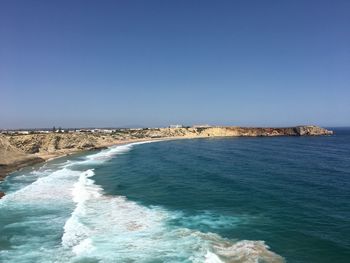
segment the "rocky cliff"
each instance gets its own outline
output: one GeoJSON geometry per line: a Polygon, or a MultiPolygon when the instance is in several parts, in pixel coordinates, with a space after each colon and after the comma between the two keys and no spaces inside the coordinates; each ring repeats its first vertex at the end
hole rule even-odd
{"type": "Polygon", "coordinates": [[[6,136],[0,135],[0,180],[2,180],[4,176],[8,173],[23,167],[29,165],[44,161],[44,159],[34,155],[27,154],[9,142],[9,138],[6,136]]]}
{"type": "Polygon", "coordinates": [[[298,127],[280,128],[265,128],[243,127],[215,127],[193,128],[171,128],[153,129],[149,130],[149,135],[153,136],[164,137],[210,137],[241,136],[249,136],[253,137],[262,136],[310,136],[331,135],[332,131],[327,130],[323,128],[316,126],[296,126],[298,127]]]}
{"type": "Polygon", "coordinates": [[[93,133],[60,133],[40,134],[18,135],[0,135],[0,180],[8,173],[25,166],[46,160],[55,157],[73,153],[84,150],[90,150],[109,146],[116,144],[124,143],[141,140],[159,139],[184,138],[224,137],[227,136],[307,136],[330,135],[332,132],[316,126],[297,126],[299,127],[281,128],[260,128],[238,127],[214,127],[192,128],[163,128],[141,129],[120,129],[111,134],[93,133]]]}

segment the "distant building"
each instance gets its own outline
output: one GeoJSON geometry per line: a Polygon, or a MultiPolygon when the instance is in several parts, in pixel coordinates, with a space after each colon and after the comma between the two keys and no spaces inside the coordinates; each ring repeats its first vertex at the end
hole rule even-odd
{"type": "Polygon", "coordinates": [[[17,134],[21,134],[25,135],[31,133],[28,131],[17,131],[17,134]]]}
{"type": "Polygon", "coordinates": [[[116,130],[112,129],[98,129],[98,132],[103,133],[108,133],[106,134],[112,133],[116,130]]]}
{"type": "Polygon", "coordinates": [[[167,127],[172,128],[182,128],[185,126],[178,124],[174,124],[176,125],[170,125],[167,127]]]}
{"type": "Polygon", "coordinates": [[[211,126],[207,124],[204,124],[200,125],[193,125],[192,128],[210,128],[211,126]]]}
{"type": "Polygon", "coordinates": [[[50,131],[46,130],[39,130],[35,132],[38,133],[42,133],[47,134],[45,133],[50,133],[50,131]]]}

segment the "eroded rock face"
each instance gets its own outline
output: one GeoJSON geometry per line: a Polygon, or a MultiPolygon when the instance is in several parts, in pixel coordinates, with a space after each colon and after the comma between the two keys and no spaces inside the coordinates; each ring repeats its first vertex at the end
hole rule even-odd
{"type": "Polygon", "coordinates": [[[54,153],[61,150],[86,150],[93,149],[109,145],[126,140],[178,137],[192,138],[199,137],[252,136],[306,136],[329,135],[333,132],[317,126],[298,126],[287,128],[262,128],[240,127],[215,127],[193,128],[165,128],[151,129],[129,130],[123,131],[122,133],[106,134],[78,133],[56,134],[35,134],[29,135],[1,136],[0,147],[5,148],[18,155],[25,154],[29,154],[54,153]]]}
{"type": "Polygon", "coordinates": [[[0,199],[5,196],[5,193],[4,192],[0,192],[0,199]]]}
{"type": "MultiPolygon", "coordinates": [[[[28,154],[43,153],[51,153],[55,152],[59,150],[70,149],[82,150],[96,147],[101,144],[101,139],[99,135],[85,134],[34,134],[30,135],[22,135],[8,136],[8,140],[11,145],[23,152],[28,154]]],[[[109,142],[112,143],[112,138],[110,138],[109,142]]]]}
{"type": "Polygon", "coordinates": [[[298,127],[280,128],[263,128],[241,127],[213,127],[191,128],[163,128],[141,129],[119,130],[112,134],[84,133],[59,133],[20,135],[0,135],[0,180],[8,173],[15,170],[50,158],[84,150],[88,150],[100,148],[127,141],[146,140],[157,138],[192,138],[215,137],[244,136],[308,136],[329,135],[333,132],[317,126],[296,126],[298,127]]]}
{"type": "Polygon", "coordinates": [[[333,132],[323,128],[316,126],[297,126],[296,129],[299,135],[302,136],[308,135],[309,136],[327,135],[332,135],[333,133],[333,132]]]}

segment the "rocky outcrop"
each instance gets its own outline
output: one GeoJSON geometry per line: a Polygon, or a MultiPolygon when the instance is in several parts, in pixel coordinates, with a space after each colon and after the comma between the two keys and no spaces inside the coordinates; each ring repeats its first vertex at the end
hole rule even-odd
{"type": "Polygon", "coordinates": [[[117,136],[111,135],[107,136],[99,134],[79,133],[74,133],[70,134],[66,133],[59,134],[53,133],[48,134],[11,135],[0,135],[0,181],[9,173],[17,170],[26,166],[29,166],[53,158],[85,150],[89,150],[106,147],[114,144],[121,143],[120,138],[117,136]]]}
{"type": "Polygon", "coordinates": [[[8,173],[21,168],[27,166],[44,161],[43,159],[37,156],[31,155],[24,152],[19,148],[11,144],[7,136],[0,135],[0,180],[2,180],[6,175],[8,173]]]}
{"type": "Polygon", "coordinates": [[[240,127],[214,127],[192,128],[169,128],[121,129],[111,134],[85,133],[58,133],[40,134],[18,135],[0,135],[0,180],[8,173],[28,165],[32,165],[54,157],[61,156],[84,150],[88,150],[106,147],[115,144],[143,140],[147,140],[161,138],[165,139],[178,138],[194,138],[240,136],[307,136],[330,135],[332,132],[317,126],[299,126],[287,128],[262,128],[240,127]]]}
{"type": "Polygon", "coordinates": [[[316,126],[299,126],[295,128],[299,136],[310,136],[327,135],[332,135],[333,133],[333,132],[323,128],[316,126]]]}
{"type": "MultiPolygon", "coordinates": [[[[74,149],[81,150],[86,149],[93,148],[97,145],[99,145],[104,141],[100,136],[89,134],[53,134],[39,134],[25,135],[9,136],[9,142],[17,148],[26,153],[33,154],[45,152],[48,153],[56,152],[57,150],[66,149],[74,149]]],[[[109,141],[112,142],[112,140],[109,141]]]]}
{"type": "Polygon", "coordinates": [[[329,135],[333,132],[317,126],[296,126],[298,127],[282,128],[266,128],[244,127],[214,127],[192,128],[170,128],[150,129],[146,129],[135,132],[137,133],[130,132],[130,134],[135,136],[142,137],[152,137],[156,138],[169,137],[214,137],[237,136],[250,136],[254,137],[261,136],[310,136],[329,135]]]}

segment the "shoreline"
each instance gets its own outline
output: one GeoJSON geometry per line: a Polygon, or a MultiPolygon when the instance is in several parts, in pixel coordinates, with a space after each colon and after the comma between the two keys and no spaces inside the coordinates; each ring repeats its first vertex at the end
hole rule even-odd
{"type": "MultiPolygon", "coordinates": [[[[114,143],[98,146],[92,148],[86,149],[78,149],[70,150],[72,149],[59,150],[54,153],[38,153],[12,164],[7,165],[5,169],[0,167],[0,182],[5,180],[6,177],[12,174],[25,168],[33,165],[47,162],[64,157],[80,153],[88,152],[96,150],[101,150],[109,148],[109,147],[122,145],[129,144],[137,142],[141,142],[152,141],[150,142],[159,141],[181,140],[188,139],[199,139],[214,138],[214,137],[201,136],[185,137],[177,136],[179,137],[150,138],[138,139],[131,139],[120,141],[114,143]]],[[[229,136],[215,136],[215,138],[227,138],[229,136]]],[[[0,197],[3,192],[0,191],[0,197]]]]}
{"type": "Polygon", "coordinates": [[[70,133],[31,134],[27,135],[0,135],[0,183],[9,175],[26,167],[78,153],[104,149],[116,145],[120,145],[137,142],[152,141],[160,141],[184,139],[231,137],[263,137],[296,136],[321,136],[334,134],[333,132],[317,126],[300,126],[285,128],[255,128],[231,126],[232,127],[221,127],[182,128],[158,128],[130,129],[117,132],[113,134],[70,133]]]}
{"type": "MultiPolygon", "coordinates": [[[[5,180],[7,176],[9,176],[14,173],[23,169],[37,164],[44,163],[57,159],[68,156],[76,154],[81,153],[97,150],[107,149],[109,147],[126,144],[137,142],[148,141],[164,141],[159,139],[146,138],[144,139],[138,139],[122,141],[111,144],[102,145],[89,149],[75,149],[73,150],[67,149],[62,152],[59,151],[55,153],[35,154],[34,156],[26,157],[11,164],[4,166],[0,166],[0,183],[5,180]]],[[[0,191],[0,199],[4,197],[7,193],[0,191]]]]}
{"type": "Polygon", "coordinates": [[[116,142],[94,147],[87,149],[71,149],[59,150],[54,153],[37,153],[16,162],[8,165],[4,168],[0,169],[0,182],[6,179],[5,178],[13,173],[25,168],[36,164],[48,162],[53,160],[72,155],[80,153],[88,152],[96,150],[101,150],[106,149],[113,146],[123,145],[138,142],[153,141],[151,142],[158,141],[166,141],[184,139],[209,138],[207,137],[182,137],[177,137],[153,138],[133,139],[123,140],[116,142]]]}
{"type": "MultiPolygon", "coordinates": [[[[96,150],[101,150],[109,148],[109,147],[123,145],[137,142],[154,141],[162,141],[182,139],[187,139],[179,137],[179,138],[170,137],[168,138],[155,138],[133,139],[127,140],[99,146],[87,149],[70,149],[60,150],[54,153],[38,153],[31,156],[27,156],[21,160],[19,160],[13,163],[6,165],[6,167],[0,167],[0,182],[5,180],[5,178],[13,173],[21,170],[25,168],[33,165],[47,162],[64,157],[80,153],[88,152],[96,150]]],[[[4,193],[0,191],[0,199],[2,198],[1,193],[4,193]]]]}

